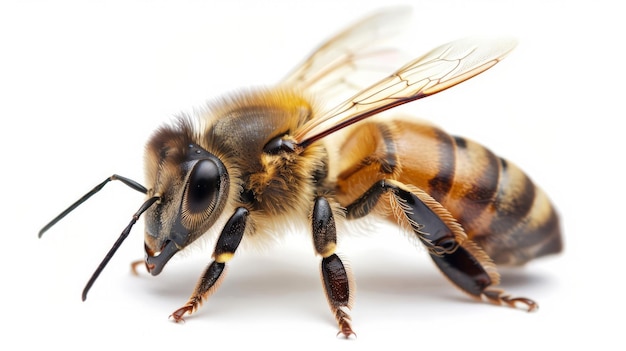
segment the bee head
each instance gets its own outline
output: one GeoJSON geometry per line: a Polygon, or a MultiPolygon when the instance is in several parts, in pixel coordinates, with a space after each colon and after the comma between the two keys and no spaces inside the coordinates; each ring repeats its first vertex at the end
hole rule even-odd
{"type": "Polygon", "coordinates": [[[158,275],[169,260],[179,251],[207,232],[220,216],[225,206],[229,190],[229,176],[226,168],[219,158],[194,142],[190,127],[183,122],[178,128],[166,127],[159,130],[149,142],[146,152],[146,178],[148,182],[148,196],[160,198],[145,213],[145,260],[146,266],[152,275],[158,275]]]}

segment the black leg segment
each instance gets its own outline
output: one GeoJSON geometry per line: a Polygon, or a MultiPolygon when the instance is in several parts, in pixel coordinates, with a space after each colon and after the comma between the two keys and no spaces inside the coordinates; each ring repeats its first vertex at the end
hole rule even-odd
{"type": "MultiPolygon", "coordinates": [[[[431,253],[438,255],[448,252],[452,252],[458,247],[457,236],[449,223],[442,220],[441,213],[437,213],[430,207],[419,197],[414,193],[405,189],[398,183],[385,180],[381,180],[376,183],[360,197],[347,207],[347,217],[353,219],[362,217],[370,213],[378,203],[382,196],[387,193],[392,193],[394,202],[400,207],[414,232],[431,253]]],[[[431,201],[442,207],[428,196],[424,194],[423,196],[428,197],[427,201],[431,201]]]]}
{"type": "Polygon", "coordinates": [[[211,295],[219,285],[228,261],[232,258],[244,235],[249,211],[242,207],[236,210],[224,227],[217,241],[215,249],[213,254],[214,260],[207,268],[198,281],[194,291],[185,305],[172,313],[171,317],[176,322],[183,321],[183,315],[186,313],[192,314],[203,301],[211,295]]]}
{"type": "Polygon", "coordinates": [[[321,273],[327,297],[331,310],[334,314],[339,327],[339,333],[347,337],[353,334],[351,323],[350,310],[352,305],[350,276],[343,263],[336,253],[322,259],[321,268],[321,273]]]}
{"type": "Polygon", "coordinates": [[[464,291],[479,298],[485,288],[492,284],[492,280],[479,261],[461,246],[455,252],[439,256],[432,254],[430,256],[441,271],[453,282],[464,291]]]}
{"type": "Polygon", "coordinates": [[[463,229],[448,211],[442,205],[420,189],[408,186],[393,180],[382,180],[377,182],[362,195],[346,208],[348,218],[360,218],[372,212],[382,198],[391,207],[398,221],[402,222],[406,220],[412,230],[429,251],[431,257],[439,269],[457,286],[470,295],[480,299],[485,298],[489,301],[496,304],[505,304],[515,308],[517,304],[524,305],[530,312],[538,307],[535,302],[526,298],[512,298],[503,291],[489,288],[499,283],[499,276],[491,259],[478,245],[468,239],[463,229]],[[387,193],[392,195],[384,197],[387,193]]]}
{"type": "Polygon", "coordinates": [[[339,257],[335,252],[337,240],[335,222],[331,206],[326,198],[322,197],[317,197],[315,201],[312,214],[312,227],[313,241],[316,252],[322,256],[321,269],[321,277],[328,302],[338,324],[340,333],[347,337],[354,334],[351,327],[350,308],[351,310],[353,292],[351,279],[351,275],[339,257]]]}
{"type": "Polygon", "coordinates": [[[491,261],[482,250],[469,241],[452,253],[446,254],[440,256],[431,254],[431,258],[440,269],[454,284],[467,293],[479,299],[485,298],[492,303],[500,305],[507,305],[515,308],[521,305],[530,312],[536,310],[538,307],[537,303],[530,299],[522,297],[512,297],[502,290],[491,288],[492,285],[497,285],[499,276],[493,271],[490,275],[486,268],[493,265],[491,261]]]}
{"type": "Polygon", "coordinates": [[[228,261],[234,254],[242,239],[244,234],[247,217],[249,213],[247,209],[240,206],[231,217],[223,229],[217,241],[213,255],[215,260],[222,263],[228,261]]]}
{"type": "Polygon", "coordinates": [[[316,252],[323,257],[326,257],[334,252],[337,240],[335,222],[331,206],[326,199],[322,197],[318,197],[315,201],[312,216],[312,225],[313,241],[316,252]]]}

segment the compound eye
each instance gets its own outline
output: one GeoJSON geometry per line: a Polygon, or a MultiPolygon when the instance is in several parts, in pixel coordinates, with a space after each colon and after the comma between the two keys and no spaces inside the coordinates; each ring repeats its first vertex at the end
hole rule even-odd
{"type": "Polygon", "coordinates": [[[218,198],[221,185],[221,177],[220,170],[216,164],[210,160],[200,160],[194,167],[190,175],[187,188],[186,207],[190,212],[195,213],[203,212],[207,210],[211,210],[215,205],[218,198]]]}

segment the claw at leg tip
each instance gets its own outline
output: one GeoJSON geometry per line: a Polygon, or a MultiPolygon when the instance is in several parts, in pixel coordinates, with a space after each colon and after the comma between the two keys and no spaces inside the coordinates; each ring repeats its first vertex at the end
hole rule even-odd
{"type": "Polygon", "coordinates": [[[174,313],[167,318],[172,320],[176,323],[185,323],[185,319],[179,316],[175,316],[174,313]]]}
{"type": "Polygon", "coordinates": [[[356,333],[348,326],[346,326],[342,328],[337,332],[336,337],[338,337],[341,335],[346,339],[350,339],[352,335],[356,340],[357,336],[356,333]]]}

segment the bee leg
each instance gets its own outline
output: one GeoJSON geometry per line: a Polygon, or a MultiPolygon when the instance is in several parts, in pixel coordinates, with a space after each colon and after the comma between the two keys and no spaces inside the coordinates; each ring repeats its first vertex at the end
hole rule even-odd
{"type": "Polygon", "coordinates": [[[525,305],[529,312],[537,309],[537,304],[530,299],[511,297],[503,291],[488,287],[498,284],[499,278],[494,265],[488,255],[474,243],[466,238],[465,233],[447,210],[434,199],[419,189],[410,188],[399,182],[391,180],[381,180],[376,183],[360,197],[347,207],[347,217],[352,219],[362,217],[368,214],[375,208],[382,196],[388,193],[392,194],[390,201],[393,209],[400,209],[395,214],[399,221],[406,220],[416,235],[429,251],[430,255],[438,267],[454,284],[467,293],[479,299],[483,297],[494,304],[505,304],[514,308],[519,304],[525,305]]]}
{"type": "Polygon", "coordinates": [[[347,338],[354,334],[351,325],[352,323],[350,315],[353,299],[353,288],[352,277],[349,271],[335,252],[336,246],[336,228],[333,213],[329,203],[324,197],[318,197],[315,201],[312,217],[312,228],[314,245],[316,252],[322,256],[321,267],[321,278],[324,286],[327,299],[331,310],[335,317],[338,324],[339,330],[338,334],[342,334],[347,338]]]}
{"type": "Polygon", "coordinates": [[[213,254],[214,261],[208,267],[198,281],[194,291],[185,305],[173,312],[170,316],[175,322],[179,322],[184,321],[183,316],[185,313],[192,314],[199,306],[205,300],[215,291],[221,282],[226,265],[226,262],[232,258],[244,234],[246,222],[249,213],[247,209],[240,206],[230,218],[223,229],[217,241],[213,254]]]}
{"type": "Polygon", "coordinates": [[[458,238],[465,235],[461,228],[444,208],[428,195],[419,189],[408,190],[406,186],[399,182],[392,180],[380,180],[368,189],[363,195],[346,207],[348,219],[357,219],[369,214],[377,205],[382,196],[389,193],[393,196],[388,199],[397,219],[403,223],[407,223],[413,231],[429,251],[438,253],[451,252],[458,246],[458,238]],[[450,218],[441,219],[445,216],[450,218]]]}
{"type": "Polygon", "coordinates": [[[538,309],[538,304],[530,299],[522,297],[512,297],[502,290],[490,288],[489,287],[497,284],[498,275],[489,274],[485,266],[492,265],[487,255],[482,252],[474,243],[470,241],[458,247],[454,252],[441,255],[436,255],[431,252],[431,257],[441,271],[457,286],[467,293],[479,299],[483,297],[493,304],[504,305],[515,308],[519,305],[524,305],[529,312],[538,309]]]}
{"type": "Polygon", "coordinates": [[[140,266],[144,266],[145,268],[145,260],[143,259],[139,260],[138,260],[131,262],[131,273],[136,276],[140,275],[139,274],[138,267],[140,266]]]}

